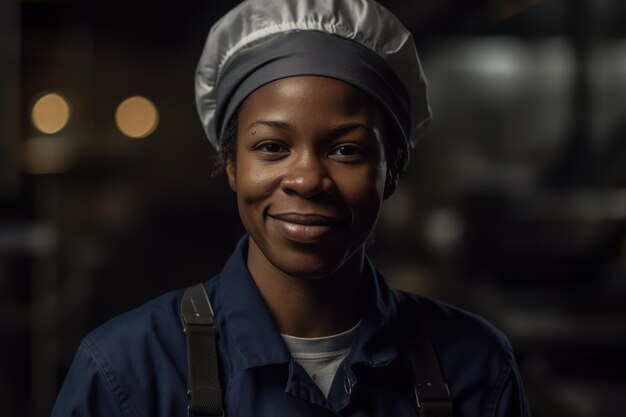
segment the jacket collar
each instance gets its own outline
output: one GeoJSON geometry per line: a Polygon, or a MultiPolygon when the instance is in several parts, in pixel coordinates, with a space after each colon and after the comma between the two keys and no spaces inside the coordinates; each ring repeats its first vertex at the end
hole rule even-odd
{"type": "Polygon", "coordinates": [[[346,359],[350,366],[362,362],[370,366],[381,366],[386,365],[398,355],[398,348],[396,332],[397,317],[398,311],[395,291],[389,286],[383,276],[375,268],[370,259],[366,257],[363,273],[364,287],[363,295],[365,299],[363,303],[364,311],[361,324],[356,332],[351,351],[346,359]]]}
{"type": "MultiPolygon", "coordinates": [[[[234,252],[223,268],[220,278],[218,297],[220,297],[221,313],[226,324],[231,342],[238,351],[243,367],[248,368],[268,365],[285,364],[290,363],[291,357],[248,270],[246,262],[249,236],[245,235],[239,242],[234,252]]],[[[398,350],[393,335],[393,324],[397,311],[395,293],[387,284],[381,274],[376,271],[369,259],[366,259],[363,272],[365,307],[361,323],[356,331],[351,351],[346,360],[349,365],[364,362],[369,366],[378,366],[385,365],[395,358],[398,350]]]]}

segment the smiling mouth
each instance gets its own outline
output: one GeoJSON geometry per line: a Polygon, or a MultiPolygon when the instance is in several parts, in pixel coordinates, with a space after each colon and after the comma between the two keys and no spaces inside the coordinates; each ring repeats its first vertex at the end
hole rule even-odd
{"type": "Polygon", "coordinates": [[[314,214],[285,213],[283,214],[270,214],[269,217],[285,222],[307,226],[335,226],[339,225],[344,222],[336,217],[314,214]]]}
{"type": "Polygon", "coordinates": [[[345,224],[344,220],[334,217],[312,214],[286,213],[284,214],[271,214],[267,216],[273,220],[278,229],[291,240],[302,242],[314,242],[330,234],[334,231],[340,228],[345,224]]]}

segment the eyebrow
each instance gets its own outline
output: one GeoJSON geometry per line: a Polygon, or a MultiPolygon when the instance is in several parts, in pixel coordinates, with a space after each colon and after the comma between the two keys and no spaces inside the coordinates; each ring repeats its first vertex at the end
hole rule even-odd
{"type": "MultiPolygon", "coordinates": [[[[356,123],[348,123],[330,127],[327,132],[330,136],[339,137],[346,134],[351,132],[359,128],[363,128],[372,133],[374,133],[374,128],[366,124],[362,123],[354,122],[356,123]]],[[[291,130],[292,126],[286,122],[274,120],[258,120],[253,122],[248,126],[247,131],[257,125],[260,125],[283,130],[291,130]]]]}
{"type": "Polygon", "coordinates": [[[288,123],[280,121],[272,120],[259,120],[252,122],[247,128],[247,130],[249,130],[253,127],[257,125],[261,125],[273,128],[285,130],[291,130],[291,126],[288,123]]]}
{"type": "Polygon", "coordinates": [[[366,130],[371,133],[374,133],[374,128],[366,124],[357,122],[355,123],[349,123],[331,127],[327,130],[329,135],[335,137],[340,137],[357,129],[362,128],[366,130]]]}

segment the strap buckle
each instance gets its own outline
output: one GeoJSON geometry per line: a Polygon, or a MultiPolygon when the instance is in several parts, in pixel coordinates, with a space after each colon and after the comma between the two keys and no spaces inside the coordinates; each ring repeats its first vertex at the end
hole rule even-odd
{"type": "Polygon", "coordinates": [[[189,293],[186,292],[181,304],[181,319],[184,330],[190,326],[197,325],[215,327],[215,318],[207,295],[203,287],[191,287],[189,293]]]}
{"type": "Polygon", "coordinates": [[[450,392],[447,383],[418,383],[414,385],[414,392],[417,405],[421,416],[440,415],[452,415],[452,404],[450,392]],[[435,414],[434,410],[438,410],[435,414]]]}

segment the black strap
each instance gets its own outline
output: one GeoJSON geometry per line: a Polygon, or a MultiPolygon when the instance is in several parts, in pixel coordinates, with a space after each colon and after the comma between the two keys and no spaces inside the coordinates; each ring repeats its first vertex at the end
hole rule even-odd
{"type": "MultiPolygon", "coordinates": [[[[187,341],[188,365],[188,391],[191,401],[190,410],[195,414],[218,416],[224,415],[216,349],[216,330],[215,321],[211,306],[203,284],[198,284],[185,290],[181,307],[181,317],[187,341]]],[[[453,411],[451,394],[443,376],[437,356],[428,333],[423,324],[422,315],[408,304],[407,295],[397,290],[399,309],[403,322],[411,325],[406,332],[411,336],[409,342],[409,355],[414,377],[414,392],[420,417],[453,417],[453,411]]]]}
{"type": "Polygon", "coordinates": [[[195,414],[214,416],[223,416],[222,395],[218,369],[218,362],[216,348],[216,330],[215,321],[211,306],[203,284],[198,284],[185,290],[181,306],[181,317],[186,338],[187,344],[188,372],[188,392],[191,402],[189,410],[195,414]]]}
{"type": "Polygon", "coordinates": [[[402,320],[406,323],[405,329],[410,336],[409,343],[409,358],[413,370],[414,380],[414,392],[420,417],[453,417],[453,406],[451,394],[440,367],[439,361],[433,346],[430,336],[423,323],[423,317],[420,310],[410,306],[406,294],[396,290],[399,307],[399,312],[403,316],[402,320]]]}

